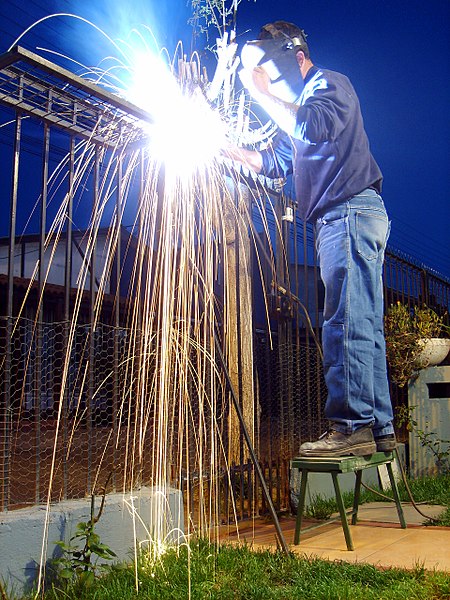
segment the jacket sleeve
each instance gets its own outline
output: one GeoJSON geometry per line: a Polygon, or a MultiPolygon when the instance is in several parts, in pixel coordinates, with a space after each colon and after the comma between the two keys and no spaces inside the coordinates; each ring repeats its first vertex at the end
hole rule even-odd
{"type": "Polygon", "coordinates": [[[289,176],[293,171],[293,163],[292,159],[293,155],[293,146],[291,140],[287,134],[280,131],[275,137],[273,143],[268,149],[260,151],[262,158],[262,168],[261,173],[267,177],[273,179],[289,176]]]}
{"type": "Polygon", "coordinates": [[[342,76],[342,80],[337,79],[332,81],[323,73],[308,84],[310,89],[304,88],[304,100],[297,113],[297,124],[294,137],[307,144],[321,143],[335,140],[346,126],[354,112],[357,101],[356,95],[350,83],[346,77],[342,76]]]}

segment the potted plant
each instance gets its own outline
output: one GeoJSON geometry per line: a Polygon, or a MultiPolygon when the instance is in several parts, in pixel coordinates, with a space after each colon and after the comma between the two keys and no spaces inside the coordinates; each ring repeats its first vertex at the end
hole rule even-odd
{"type": "Polygon", "coordinates": [[[442,362],[450,351],[450,338],[441,336],[448,334],[450,330],[448,326],[444,324],[444,316],[440,316],[432,309],[426,306],[411,308],[398,302],[388,308],[385,318],[385,328],[386,352],[392,380],[402,388],[411,378],[416,377],[420,369],[442,362]]]}

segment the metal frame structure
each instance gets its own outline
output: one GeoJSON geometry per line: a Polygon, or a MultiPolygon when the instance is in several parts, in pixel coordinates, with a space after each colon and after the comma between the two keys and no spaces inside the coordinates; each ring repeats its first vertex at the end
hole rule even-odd
{"type": "MultiPolygon", "coordinates": [[[[12,139],[11,183],[5,309],[0,317],[6,324],[2,332],[6,350],[4,357],[2,411],[7,417],[0,425],[0,465],[3,469],[3,482],[0,488],[0,506],[8,510],[9,456],[5,449],[10,433],[12,338],[13,333],[15,276],[14,270],[21,148],[24,138],[24,118],[30,116],[43,124],[41,177],[39,212],[39,261],[43,264],[47,217],[46,213],[50,131],[57,127],[68,136],[67,189],[67,228],[64,233],[65,253],[61,321],[67,324],[70,319],[74,236],[72,228],[73,184],[76,143],[80,138],[94,144],[94,165],[90,198],[93,211],[98,201],[102,148],[114,151],[124,147],[131,152],[142,147],[148,136],[147,127],[151,122],[150,114],[105,89],[20,47],[0,56],[0,104],[15,113],[15,129],[12,139]]],[[[262,462],[287,465],[300,440],[315,436],[322,424],[320,417],[324,386],[321,376],[321,367],[312,338],[308,333],[299,299],[310,312],[316,336],[320,334],[320,284],[311,228],[297,219],[283,219],[283,208],[294,208],[290,200],[277,195],[275,206],[283,229],[276,234],[276,283],[269,278],[264,282],[273,292],[272,322],[276,351],[271,351],[266,330],[262,332],[256,358],[260,399],[266,419],[261,445],[262,462]]],[[[403,257],[387,252],[385,271],[385,296],[388,304],[399,299],[413,304],[423,302],[447,312],[450,305],[450,283],[403,257]]],[[[112,413],[116,414],[120,382],[117,375],[120,349],[118,336],[114,336],[109,358],[114,372],[111,390],[112,413]]],[[[269,474],[269,493],[277,487],[277,510],[286,509],[288,494],[288,477],[269,474]]],[[[43,361],[44,316],[41,309],[36,316],[36,373],[43,361]]],[[[92,314],[97,284],[95,277],[95,251],[90,262],[90,279],[86,293],[87,305],[92,314]]],[[[122,268],[121,237],[118,231],[113,294],[119,291],[122,268]]],[[[116,211],[121,215],[123,158],[121,154],[118,165],[116,187],[116,211]]],[[[36,445],[36,464],[35,501],[39,503],[39,474],[40,448],[36,445]]],[[[112,325],[118,329],[121,321],[121,305],[117,302],[112,309],[112,325]]],[[[268,181],[258,178],[256,182],[249,178],[248,186],[262,186],[274,196],[268,181]]],[[[37,443],[41,429],[39,406],[33,414],[37,443]]],[[[241,513],[244,515],[243,470],[236,477],[241,487],[241,513]]],[[[39,269],[36,286],[40,293],[44,288],[44,271],[39,269]]],[[[92,358],[95,352],[91,335],[87,354],[92,358]]],[[[88,376],[88,384],[92,393],[95,382],[91,371],[88,376]]],[[[62,420],[63,436],[67,435],[67,424],[62,420]]],[[[117,432],[118,423],[112,418],[112,429],[117,432]]],[[[66,497],[67,486],[62,485],[62,497],[66,497]]],[[[235,391],[231,390],[232,402],[237,401],[235,391]]],[[[88,429],[89,443],[92,439],[92,431],[88,429]]],[[[265,506],[271,508],[270,497],[265,506]]],[[[36,385],[41,382],[37,373],[36,385]]],[[[89,471],[87,481],[93,477],[89,471]]],[[[118,219],[117,228],[122,226],[118,219]]]]}
{"type": "MultiPolygon", "coordinates": [[[[4,409],[3,475],[4,481],[3,499],[8,498],[9,469],[8,454],[10,398],[11,345],[13,306],[14,252],[21,128],[22,114],[38,118],[44,123],[42,185],[40,200],[40,223],[38,289],[40,298],[44,287],[44,243],[46,232],[46,217],[50,127],[60,127],[71,136],[70,165],[74,164],[74,137],[81,137],[102,147],[119,148],[126,143],[127,149],[134,148],[149,136],[145,131],[145,123],[152,122],[149,114],[121,98],[20,47],[16,47],[0,57],[0,102],[16,111],[16,129],[11,200],[10,239],[8,267],[8,289],[4,409]]],[[[219,358],[227,379],[231,397],[239,418],[241,428],[282,548],[285,552],[289,552],[281,527],[240,409],[239,400],[231,382],[223,355],[219,352],[219,358]]],[[[39,377],[42,354],[43,303],[40,301],[36,323],[36,370],[39,377]]],[[[69,321],[69,299],[67,294],[71,277],[71,246],[72,232],[70,225],[67,234],[65,320],[69,321]]],[[[95,278],[95,252],[92,252],[89,311],[91,324],[94,318],[95,278]]],[[[99,182],[99,153],[97,148],[95,152],[93,207],[98,206],[99,182]]],[[[88,374],[88,392],[91,398],[94,393],[94,375],[91,367],[88,374]]],[[[88,352],[90,365],[94,364],[94,346],[91,334],[88,352]]],[[[40,407],[35,411],[36,431],[40,432],[40,407]]],[[[121,179],[119,170],[117,199],[120,203],[120,189],[121,179]]],[[[119,321],[119,305],[117,301],[115,322],[119,321]]],[[[117,343],[114,347],[114,361],[117,366],[117,343]]],[[[118,383],[115,378],[113,387],[116,393],[118,383]]],[[[91,428],[91,419],[89,413],[87,422],[91,428]]],[[[39,491],[39,480],[35,488],[39,491]]]]}
{"type": "Polygon", "coordinates": [[[115,147],[127,141],[137,143],[147,137],[143,124],[152,122],[151,116],[145,111],[115,94],[109,92],[97,85],[21,47],[17,46],[10,51],[0,56],[0,102],[16,110],[38,118],[51,125],[64,129],[67,133],[75,135],[109,147],[115,147]]]}

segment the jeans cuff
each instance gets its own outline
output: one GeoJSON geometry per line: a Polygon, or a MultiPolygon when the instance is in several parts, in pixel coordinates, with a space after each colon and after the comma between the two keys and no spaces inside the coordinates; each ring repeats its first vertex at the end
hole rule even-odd
{"type": "Polygon", "coordinates": [[[374,429],[373,432],[374,438],[377,438],[382,436],[394,434],[394,429],[392,425],[388,425],[380,429],[374,429]]]}

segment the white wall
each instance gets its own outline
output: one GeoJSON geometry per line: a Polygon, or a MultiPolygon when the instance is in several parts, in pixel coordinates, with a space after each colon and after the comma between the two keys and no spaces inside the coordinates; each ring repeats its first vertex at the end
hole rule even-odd
{"type": "MultiPolygon", "coordinates": [[[[129,495],[115,494],[107,495],[103,513],[95,529],[103,543],[109,546],[118,556],[117,560],[131,560],[135,542],[134,527],[137,541],[145,543],[151,535],[159,533],[170,543],[181,543],[184,539],[184,517],[182,495],[179,490],[168,488],[163,496],[157,488],[144,488],[133,493],[133,501],[129,495]],[[127,503],[133,502],[136,510],[134,521],[127,503]]],[[[42,506],[0,513],[0,578],[6,585],[6,590],[18,595],[32,588],[35,584],[38,576],[46,514],[46,508],[42,506]]],[[[90,498],[57,503],[51,507],[48,523],[48,542],[45,554],[45,561],[57,558],[61,551],[55,542],[61,540],[68,543],[78,523],[90,519],[90,498]]],[[[99,497],[96,501],[96,511],[100,503],[99,497]]]]}

